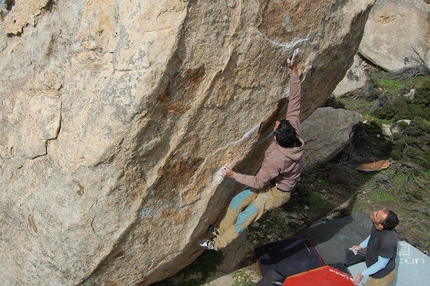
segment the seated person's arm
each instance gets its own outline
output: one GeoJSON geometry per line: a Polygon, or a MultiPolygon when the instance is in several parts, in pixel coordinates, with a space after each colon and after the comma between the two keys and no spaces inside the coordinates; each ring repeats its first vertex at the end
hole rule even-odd
{"type": "Polygon", "coordinates": [[[370,237],[370,234],[364,241],[360,243],[360,247],[363,249],[367,247],[370,237]]]}
{"type": "Polygon", "coordinates": [[[378,256],[378,261],[362,272],[363,277],[364,276],[368,276],[374,274],[382,269],[386,267],[386,266],[390,260],[389,258],[385,258],[380,256],[378,256]]]}

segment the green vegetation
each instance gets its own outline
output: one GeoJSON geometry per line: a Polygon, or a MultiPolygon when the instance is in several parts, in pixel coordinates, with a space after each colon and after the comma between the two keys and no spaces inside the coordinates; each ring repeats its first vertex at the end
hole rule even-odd
{"type": "MultiPolygon", "coordinates": [[[[333,160],[315,170],[310,174],[305,174],[314,178],[314,187],[319,178],[332,179],[332,172],[346,179],[338,182],[335,189],[328,190],[333,194],[342,190],[347,190],[348,195],[343,196],[345,201],[349,199],[349,203],[340,214],[354,213],[359,211],[368,212],[375,208],[388,207],[397,213],[401,221],[398,230],[400,239],[406,240],[423,250],[429,246],[430,236],[430,226],[429,222],[430,212],[430,150],[429,146],[430,138],[430,76],[422,76],[400,80],[395,80],[385,73],[373,70],[369,72],[371,88],[363,93],[352,98],[346,98],[336,99],[341,103],[329,102],[330,106],[343,105],[347,109],[366,114],[364,122],[355,127],[352,143],[333,160]],[[362,173],[352,170],[360,164],[372,162],[383,159],[390,159],[391,165],[388,169],[373,173],[362,173]],[[392,136],[382,135],[382,123],[391,125],[392,136]],[[414,88],[416,93],[412,96],[407,95],[414,88]],[[356,193],[351,197],[351,191],[356,193]]],[[[342,199],[340,194],[336,199],[342,199]]],[[[306,179],[301,181],[306,184],[306,179]]]]}
{"type": "Polygon", "coordinates": [[[324,196],[325,190],[329,190],[329,189],[334,187],[331,181],[322,179],[318,181],[318,187],[315,189],[313,184],[302,184],[300,190],[300,195],[297,199],[292,199],[295,203],[291,206],[294,211],[299,213],[306,212],[307,215],[313,217],[318,217],[323,216],[334,207],[328,199],[324,196]]]}
{"type": "Polygon", "coordinates": [[[253,286],[256,284],[255,281],[259,281],[261,278],[261,274],[260,276],[259,271],[255,263],[254,263],[252,267],[249,267],[241,269],[233,274],[234,283],[233,286],[253,286]]]}
{"type": "Polygon", "coordinates": [[[388,90],[386,91],[390,94],[394,94],[402,87],[402,83],[398,81],[386,77],[381,79],[378,82],[379,89],[384,90],[388,90]]]}
{"type": "Polygon", "coordinates": [[[409,97],[396,95],[388,97],[384,100],[388,101],[381,108],[374,111],[372,115],[378,118],[384,119],[388,119],[396,121],[403,119],[421,118],[426,120],[430,120],[430,82],[426,82],[426,85],[416,90],[416,92],[413,99],[409,97]]]}
{"type": "MultiPolygon", "coordinates": [[[[201,285],[215,272],[217,268],[224,260],[224,256],[222,252],[212,251],[204,251],[196,260],[187,267],[181,271],[181,280],[179,284],[185,286],[194,286],[201,285]]],[[[179,285],[172,279],[167,279],[151,285],[155,286],[168,286],[179,285]]]]}
{"type": "Polygon", "coordinates": [[[413,161],[423,168],[430,169],[430,151],[428,148],[430,137],[430,80],[421,88],[417,89],[415,97],[413,100],[402,96],[398,96],[385,104],[381,108],[374,111],[373,115],[384,119],[391,118],[396,122],[402,119],[407,119],[411,120],[409,124],[404,121],[398,122],[398,132],[394,134],[391,140],[393,147],[390,155],[395,160],[403,162],[413,161]]]}
{"type": "Polygon", "coordinates": [[[388,192],[383,190],[379,190],[371,193],[369,196],[373,203],[377,203],[375,204],[381,203],[392,202],[396,202],[396,201],[393,195],[392,195],[388,192]]]}

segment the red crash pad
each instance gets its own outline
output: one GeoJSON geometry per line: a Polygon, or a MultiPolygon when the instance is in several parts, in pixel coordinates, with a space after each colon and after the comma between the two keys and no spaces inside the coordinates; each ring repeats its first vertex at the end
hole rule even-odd
{"type": "Polygon", "coordinates": [[[350,280],[351,276],[337,269],[330,266],[323,266],[318,268],[307,271],[291,276],[287,277],[282,286],[296,286],[301,285],[324,286],[334,286],[332,285],[341,286],[354,286],[354,283],[350,280]]]}

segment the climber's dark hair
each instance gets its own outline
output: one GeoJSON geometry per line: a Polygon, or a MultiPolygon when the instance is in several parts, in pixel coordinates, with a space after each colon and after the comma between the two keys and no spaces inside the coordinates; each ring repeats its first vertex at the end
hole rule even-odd
{"type": "Polygon", "coordinates": [[[284,119],[281,119],[278,127],[274,132],[276,139],[277,143],[282,147],[287,148],[295,147],[294,146],[297,140],[295,130],[288,120],[284,119]]]}

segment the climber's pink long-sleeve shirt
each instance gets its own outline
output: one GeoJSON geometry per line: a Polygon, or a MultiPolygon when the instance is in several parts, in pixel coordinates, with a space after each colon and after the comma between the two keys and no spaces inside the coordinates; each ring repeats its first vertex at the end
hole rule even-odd
{"type": "Polygon", "coordinates": [[[301,138],[300,133],[300,112],[301,90],[301,83],[298,75],[291,75],[290,82],[290,86],[289,101],[286,118],[294,128],[298,138],[302,144],[300,147],[284,148],[278,145],[275,140],[274,140],[266,151],[265,158],[259,171],[256,176],[240,174],[238,172],[235,180],[250,187],[259,189],[265,186],[272,179],[275,181],[278,188],[283,191],[290,191],[294,188],[301,173],[303,163],[302,160],[304,149],[304,142],[301,138]]]}

